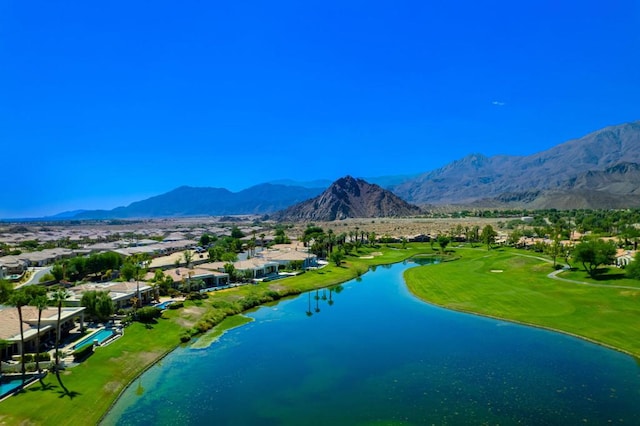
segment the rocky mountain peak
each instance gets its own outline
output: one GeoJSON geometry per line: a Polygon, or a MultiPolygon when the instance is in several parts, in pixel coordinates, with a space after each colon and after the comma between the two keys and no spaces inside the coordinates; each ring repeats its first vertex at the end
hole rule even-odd
{"type": "Polygon", "coordinates": [[[319,196],[310,200],[300,203],[274,215],[275,219],[293,221],[329,221],[350,218],[381,217],[408,216],[419,214],[421,209],[408,203],[389,191],[384,189],[377,185],[368,183],[362,179],[357,179],[350,176],[346,176],[337,180],[319,196]]]}

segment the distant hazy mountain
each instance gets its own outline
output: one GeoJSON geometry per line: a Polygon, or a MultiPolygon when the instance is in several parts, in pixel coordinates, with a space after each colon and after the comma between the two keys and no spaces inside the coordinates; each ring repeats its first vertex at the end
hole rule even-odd
{"type": "MultiPolygon", "coordinates": [[[[376,184],[386,189],[399,185],[411,179],[417,178],[418,174],[411,175],[390,175],[371,177],[361,177],[359,178],[371,183],[376,184]]],[[[332,180],[299,181],[288,179],[283,179],[270,182],[268,183],[291,186],[298,186],[308,188],[327,188],[332,184],[332,180]]]]}
{"type": "Polygon", "coordinates": [[[356,179],[350,176],[346,176],[336,181],[319,196],[290,207],[283,211],[276,213],[272,217],[278,220],[291,221],[329,221],[350,218],[356,218],[409,216],[419,214],[421,209],[404,201],[390,191],[384,189],[378,185],[368,183],[361,179],[356,179]]]}
{"type": "Polygon", "coordinates": [[[343,191],[344,197],[324,192],[322,197],[310,201],[305,210],[295,214],[315,221],[321,218],[364,217],[411,214],[415,210],[405,207],[400,209],[400,200],[391,202],[391,195],[379,191],[383,188],[392,190],[399,197],[414,204],[438,206],[457,205],[498,208],[506,208],[518,206],[530,208],[611,208],[640,207],[640,121],[609,127],[529,156],[500,156],[488,157],[478,153],[468,155],[441,168],[415,176],[385,176],[364,179],[343,178],[333,183],[324,180],[308,181],[282,180],[255,186],[236,193],[220,188],[205,188],[181,187],[167,193],[111,210],[67,212],[56,215],[54,219],[95,219],[272,213],[317,196],[327,188],[333,191],[343,191]],[[374,183],[377,188],[363,200],[350,193],[349,184],[364,194],[369,190],[367,181],[374,183]]]}
{"type": "Polygon", "coordinates": [[[72,211],[68,211],[60,213],[57,214],[46,218],[46,219],[55,220],[61,220],[73,218],[87,211],[85,210],[76,210],[72,211]]]}
{"type": "Polygon", "coordinates": [[[223,188],[214,188],[206,187],[202,188],[183,186],[166,193],[133,203],[125,207],[119,207],[112,210],[105,210],[87,211],[75,216],[75,219],[143,218],[148,217],[164,217],[209,215],[213,216],[241,214],[262,214],[277,211],[296,203],[313,197],[322,192],[323,188],[307,188],[291,186],[267,184],[260,184],[235,193],[223,188]]]}
{"type": "Polygon", "coordinates": [[[369,183],[376,184],[386,189],[391,189],[406,182],[419,176],[417,173],[413,175],[395,175],[372,177],[362,177],[362,179],[369,183]]]}
{"type": "Polygon", "coordinates": [[[333,181],[326,179],[322,179],[310,181],[299,181],[291,179],[279,179],[281,180],[276,180],[268,182],[269,183],[275,185],[293,186],[297,187],[312,188],[321,188],[326,189],[333,181]]]}
{"type": "MultiPolygon", "coordinates": [[[[532,202],[540,196],[549,196],[551,190],[558,194],[585,193],[594,190],[609,192],[614,185],[606,189],[602,183],[598,183],[595,174],[590,178],[584,174],[602,172],[621,163],[640,163],[640,122],[633,122],[599,130],[579,139],[568,141],[545,151],[528,156],[501,156],[487,157],[481,154],[471,154],[444,167],[421,175],[415,179],[411,179],[393,188],[396,194],[412,203],[455,204],[471,204],[483,199],[509,198],[519,202],[532,202]]],[[[615,186],[618,195],[630,194],[633,189],[631,185],[624,185],[619,182],[615,186]]],[[[631,176],[625,172],[626,176],[619,178],[623,181],[631,176]]],[[[549,200],[544,204],[549,206],[549,200]]]]}

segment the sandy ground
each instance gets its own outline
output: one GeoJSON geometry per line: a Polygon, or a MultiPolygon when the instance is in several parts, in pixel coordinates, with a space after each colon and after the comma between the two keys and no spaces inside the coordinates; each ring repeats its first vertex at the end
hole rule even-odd
{"type": "MultiPolygon", "coordinates": [[[[422,219],[414,218],[407,219],[401,218],[376,218],[374,219],[349,219],[340,221],[324,222],[319,222],[313,223],[327,231],[331,229],[337,234],[355,232],[357,227],[359,232],[363,231],[367,233],[371,232],[375,232],[378,237],[386,235],[393,237],[409,237],[421,234],[428,235],[434,235],[448,233],[459,225],[463,227],[472,227],[477,225],[482,229],[485,225],[489,224],[493,226],[495,230],[498,230],[497,223],[506,219],[465,218],[461,219],[449,218],[445,219],[429,218],[422,219]]],[[[302,234],[308,224],[300,224],[295,226],[288,234],[295,237],[302,234]]]]}

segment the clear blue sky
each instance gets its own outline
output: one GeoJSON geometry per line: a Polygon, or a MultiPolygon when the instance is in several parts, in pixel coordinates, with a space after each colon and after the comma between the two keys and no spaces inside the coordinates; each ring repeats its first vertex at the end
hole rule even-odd
{"type": "Polygon", "coordinates": [[[37,216],[75,209],[111,208],[186,185],[224,187],[235,191],[273,179],[334,179],[348,174],[360,177],[419,173],[433,170],[470,153],[523,155],[535,153],[602,127],[640,119],[640,3],[636,1],[383,1],[105,1],[42,1],[0,0],[0,146],[3,176],[0,217],[37,216]]]}

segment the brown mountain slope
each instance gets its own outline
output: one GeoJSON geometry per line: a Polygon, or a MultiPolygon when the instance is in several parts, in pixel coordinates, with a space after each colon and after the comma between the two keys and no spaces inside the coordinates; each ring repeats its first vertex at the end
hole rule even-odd
{"type": "Polygon", "coordinates": [[[496,197],[477,200],[470,204],[475,208],[509,208],[518,207],[532,209],[545,209],[550,208],[565,209],[586,208],[599,209],[640,207],[640,164],[624,162],[608,168],[602,171],[589,171],[569,180],[555,189],[504,193],[496,197]]]}
{"type": "Polygon", "coordinates": [[[350,176],[346,176],[336,181],[319,196],[290,207],[283,211],[277,213],[272,216],[275,220],[290,221],[330,221],[351,218],[388,217],[409,216],[419,214],[420,208],[408,203],[389,191],[360,179],[356,179],[350,176]]]}
{"type": "Polygon", "coordinates": [[[487,157],[480,154],[472,154],[437,170],[421,175],[394,188],[394,193],[411,202],[441,204],[458,203],[471,203],[480,199],[493,198],[505,193],[528,193],[546,190],[568,189],[564,185],[569,181],[589,171],[601,171],[622,162],[633,162],[640,163],[640,121],[605,128],[581,138],[569,141],[542,152],[528,156],[501,156],[487,157]]]}

